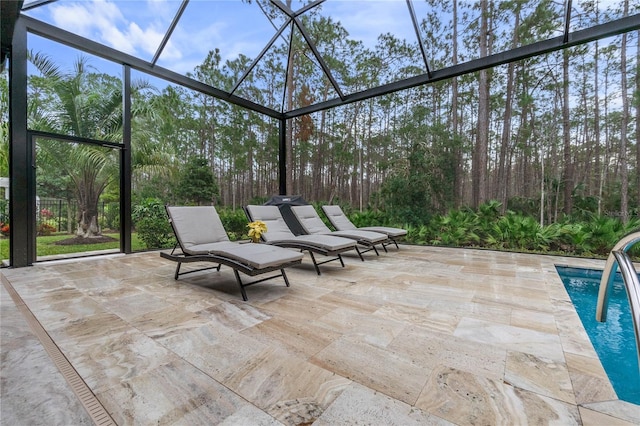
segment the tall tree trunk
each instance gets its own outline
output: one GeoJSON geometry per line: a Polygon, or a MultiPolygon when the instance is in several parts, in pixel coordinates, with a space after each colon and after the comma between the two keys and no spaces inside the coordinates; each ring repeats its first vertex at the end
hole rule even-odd
{"type": "Polygon", "coordinates": [[[315,154],[313,170],[312,184],[312,193],[315,200],[324,199],[324,195],[321,190],[323,186],[322,181],[323,170],[326,166],[325,161],[325,152],[326,112],[324,109],[321,113],[320,124],[317,139],[317,150],[315,154]]]}
{"type": "MultiPolygon", "coordinates": [[[[506,167],[511,167],[506,162],[511,135],[512,104],[514,88],[514,84],[515,62],[509,62],[507,70],[507,76],[506,95],[505,108],[501,141],[501,147],[499,157],[497,185],[496,186],[498,191],[497,198],[502,205],[502,213],[506,212],[508,195],[507,172],[506,167]]],[[[518,7],[515,12],[515,19],[513,31],[512,48],[516,48],[518,44],[518,37],[520,18],[520,12],[518,7]]]]}
{"type": "Polygon", "coordinates": [[[586,186],[585,190],[585,195],[592,196],[593,194],[591,185],[593,174],[592,162],[593,154],[593,141],[591,135],[590,117],[589,113],[590,109],[588,99],[588,70],[583,56],[582,88],[581,90],[582,94],[583,116],[583,126],[582,133],[584,148],[578,151],[585,157],[576,160],[576,166],[582,164],[584,168],[581,168],[582,176],[579,171],[575,173],[574,178],[577,182],[583,182],[586,186]]]}
{"type": "MultiPolygon", "coordinates": [[[[628,131],[627,127],[629,122],[629,104],[627,92],[627,62],[626,57],[627,37],[627,33],[622,35],[621,50],[621,80],[622,112],[620,142],[620,167],[621,195],[620,207],[622,220],[626,224],[629,219],[628,194],[628,175],[627,152],[627,135],[628,131]]],[[[624,17],[628,16],[628,0],[624,0],[624,17]]]]}
{"type": "Polygon", "coordinates": [[[563,106],[562,110],[563,124],[563,154],[564,170],[563,174],[564,190],[564,213],[570,215],[572,211],[572,192],[574,184],[573,181],[573,172],[570,137],[570,129],[569,92],[569,49],[563,50],[563,106]]]}
{"type": "MultiPolygon", "coordinates": [[[[475,208],[487,200],[487,164],[489,121],[489,78],[487,69],[479,72],[477,134],[475,147],[473,155],[472,164],[473,169],[472,173],[473,177],[472,203],[475,208]]],[[[489,39],[488,34],[488,0],[481,0],[481,19],[479,43],[480,51],[480,57],[487,57],[489,39]]]]}
{"type": "MultiPolygon", "coordinates": [[[[599,188],[599,199],[602,199],[608,176],[607,172],[610,161],[611,152],[610,131],[610,127],[607,121],[605,121],[604,132],[605,130],[605,145],[604,156],[601,168],[601,176],[599,188]]],[[[609,84],[609,67],[605,65],[604,72],[604,116],[605,118],[609,116],[608,107],[608,100],[609,96],[608,92],[609,84]]]]}
{"type": "MultiPolygon", "coordinates": [[[[454,179],[454,201],[456,208],[462,204],[463,196],[463,182],[464,172],[463,155],[462,138],[459,133],[458,88],[458,81],[457,77],[453,77],[451,84],[452,94],[452,126],[451,133],[455,142],[455,157],[456,161],[454,179]]],[[[456,66],[458,62],[458,45],[457,22],[457,1],[453,1],[452,34],[452,56],[453,66],[456,66]]]]}

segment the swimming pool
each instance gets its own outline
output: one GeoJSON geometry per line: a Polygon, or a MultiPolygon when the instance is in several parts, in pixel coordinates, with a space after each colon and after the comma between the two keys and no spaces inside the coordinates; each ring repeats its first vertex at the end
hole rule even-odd
{"type": "Polygon", "coordinates": [[[619,273],[617,275],[611,290],[607,315],[607,321],[603,323],[596,321],[595,317],[599,287],[602,271],[586,269],[555,266],[562,280],[609,378],[619,398],[640,405],[640,376],[632,318],[625,288],[619,273]]]}

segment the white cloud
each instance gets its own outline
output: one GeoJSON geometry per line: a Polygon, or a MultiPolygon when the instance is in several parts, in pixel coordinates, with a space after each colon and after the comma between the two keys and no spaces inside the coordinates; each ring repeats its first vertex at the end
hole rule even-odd
{"type": "MultiPolygon", "coordinates": [[[[127,30],[127,35],[133,45],[138,46],[143,51],[152,55],[155,53],[165,34],[161,33],[154,28],[148,28],[144,31],[136,22],[131,22],[127,30]]],[[[175,57],[179,57],[179,52],[177,52],[169,45],[164,48],[168,53],[175,57]]]]}
{"type": "Polygon", "coordinates": [[[95,35],[94,29],[99,20],[107,19],[115,22],[122,18],[117,9],[103,1],[96,2],[76,3],[55,3],[51,8],[51,16],[55,25],[84,37],[91,38],[95,35]]]}
{"type": "MultiPolygon", "coordinates": [[[[237,0],[229,1],[200,1],[192,0],[163,51],[159,64],[180,72],[193,70],[194,65],[199,65],[211,49],[219,48],[223,61],[236,59],[240,53],[253,58],[263,49],[275,30],[256,7],[237,0]]],[[[50,12],[52,24],[118,50],[150,61],[155,54],[180,4],[177,0],[96,0],[92,1],[63,1],[51,3],[47,8],[50,12]]],[[[374,47],[380,34],[387,32],[395,33],[399,37],[415,38],[405,1],[401,0],[385,1],[372,0],[368,1],[328,1],[322,5],[326,10],[321,13],[341,22],[352,38],[363,42],[369,49],[374,47]]]]}
{"type": "MultiPolygon", "coordinates": [[[[175,8],[175,1],[172,6],[163,0],[150,0],[146,3],[140,2],[122,2],[118,3],[106,0],[99,0],[90,2],[66,3],[56,3],[51,12],[54,23],[60,27],[118,50],[133,55],[139,55],[146,59],[150,59],[155,53],[163,37],[166,30],[167,23],[155,21],[148,17],[157,17],[159,12],[165,15],[171,15],[171,10],[175,8]],[[135,14],[127,15],[121,11],[120,6],[124,7],[129,6],[135,14]],[[138,17],[144,17],[137,21],[132,21],[138,17]],[[153,8],[150,12],[147,7],[153,8]]],[[[181,57],[180,52],[169,42],[165,48],[165,54],[172,59],[177,59],[181,57]]]]}
{"type": "MultiPolygon", "coordinates": [[[[212,22],[203,27],[188,28],[178,27],[174,32],[170,40],[171,50],[167,46],[160,57],[164,61],[171,59],[197,57],[197,61],[196,66],[200,64],[210,50],[214,47],[219,47],[223,42],[228,43],[229,41],[225,39],[224,35],[228,30],[227,26],[222,22],[212,22]]],[[[183,70],[186,65],[180,63],[179,68],[183,70]]],[[[188,71],[193,71],[193,66],[189,65],[188,71]]],[[[176,65],[171,68],[176,70],[176,65]]]]}
{"type": "Polygon", "coordinates": [[[416,38],[406,1],[393,0],[377,1],[339,1],[322,3],[324,13],[331,16],[334,21],[339,21],[348,32],[351,39],[362,41],[367,48],[375,48],[378,36],[385,33],[390,33],[401,39],[413,42],[416,38]]]}

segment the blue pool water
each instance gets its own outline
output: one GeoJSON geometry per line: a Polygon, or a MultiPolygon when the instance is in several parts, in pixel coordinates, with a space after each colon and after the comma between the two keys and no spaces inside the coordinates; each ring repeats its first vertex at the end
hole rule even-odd
{"type": "Polygon", "coordinates": [[[617,275],[610,296],[606,322],[600,323],[595,318],[599,288],[602,271],[586,269],[561,267],[556,268],[578,313],[596,351],[619,398],[640,405],[640,376],[632,318],[625,288],[619,273],[617,275]]]}

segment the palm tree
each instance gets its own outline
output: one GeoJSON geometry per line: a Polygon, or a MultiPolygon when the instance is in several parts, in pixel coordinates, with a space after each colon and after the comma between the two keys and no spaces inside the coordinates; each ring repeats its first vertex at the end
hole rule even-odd
{"type": "Polygon", "coordinates": [[[89,238],[102,235],[98,220],[98,207],[100,198],[105,189],[112,183],[117,175],[118,165],[117,153],[112,149],[90,145],[85,145],[50,139],[39,139],[37,145],[38,166],[44,168],[49,169],[49,173],[56,173],[64,175],[62,182],[70,187],[75,197],[77,205],[76,232],[77,237],[89,238]]]}
{"type": "MultiPolygon", "coordinates": [[[[88,59],[82,56],[78,58],[71,73],[63,73],[46,55],[30,53],[30,60],[43,76],[32,76],[30,83],[31,92],[29,110],[29,124],[32,129],[100,141],[117,142],[122,141],[122,83],[118,78],[95,72],[88,65],[88,59]]],[[[115,150],[96,145],[48,140],[38,142],[38,163],[54,166],[59,173],[68,176],[78,204],[77,225],[76,235],[86,238],[102,235],[98,220],[98,206],[101,195],[118,174],[117,154],[115,150]]],[[[135,82],[132,86],[132,92],[148,87],[147,82],[135,82]]]]}

